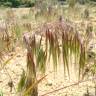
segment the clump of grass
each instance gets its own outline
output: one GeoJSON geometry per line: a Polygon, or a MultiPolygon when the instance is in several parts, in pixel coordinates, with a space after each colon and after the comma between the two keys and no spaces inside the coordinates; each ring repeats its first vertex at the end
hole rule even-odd
{"type": "Polygon", "coordinates": [[[35,69],[39,69],[44,75],[46,71],[47,62],[45,61],[52,59],[53,61],[53,65],[54,71],[57,71],[57,67],[60,62],[58,62],[60,57],[61,58],[63,59],[64,71],[65,75],[67,71],[68,74],[70,78],[71,74],[70,73],[71,66],[74,66],[74,70],[78,73],[79,79],[83,78],[83,74],[85,70],[84,70],[87,65],[87,49],[86,49],[88,45],[86,42],[88,41],[89,35],[89,34],[92,30],[93,29],[89,28],[86,30],[88,33],[85,37],[86,38],[82,38],[78,31],[76,30],[74,25],[73,23],[69,21],[65,21],[62,19],[61,19],[58,21],[49,23],[45,23],[43,26],[39,26],[38,30],[31,34],[29,33],[28,35],[24,36],[25,44],[26,42],[27,54],[27,68],[26,81],[24,89],[25,92],[25,94],[27,89],[31,89],[30,90],[29,94],[32,94],[32,96],[36,94],[36,96],[37,96],[38,92],[37,93],[38,88],[38,84],[36,85],[32,84],[35,83],[36,83],[37,79],[36,73],[37,75],[37,70],[35,69]],[[39,34],[41,38],[38,40],[36,40],[36,36],[38,36],[39,34]],[[73,63],[73,59],[75,63],[74,65],[73,63]],[[34,85],[34,87],[30,87],[34,85]]]}

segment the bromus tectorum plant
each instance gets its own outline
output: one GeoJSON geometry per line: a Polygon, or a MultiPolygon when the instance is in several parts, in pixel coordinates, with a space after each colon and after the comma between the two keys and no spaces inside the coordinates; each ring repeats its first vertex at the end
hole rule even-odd
{"type": "Polygon", "coordinates": [[[8,51],[10,51],[11,46],[10,45],[10,36],[9,35],[7,26],[2,26],[4,27],[0,27],[0,54],[1,58],[0,59],[3,60],[3,57],[1,56],[5,55],[8,51]]]}
{"type": "MultiPolygon", "coordinates": [[[[29,36],[28,34],[24,36],[24,42],[26,43],[27,51],[27,70],[26,79],[24,87],[24,93],[28,93],[28,96],[38,96],[38,84],[35,83],[37,82],[37,78],[36,73],[37,75],[36,69],[40,69],[38,70],[45,74],[47,69],[46,70],[47,62],[45,61],[52,59],[53,61],[53,66],[55,73],[57,70],[57,65],[60,63],[59,58],[62,58],[63,60],[64,70],[64,74],[68,74],[70,78],[71,76],[71,71],[69,70],[75,70],[79,77],[79,81],[81,79],[84,72],[84,69],[87,64],[86,65],[87,56],[86,47],[87,45],[80,35],[77,31],[74,26],[72,26],[69,22],[61,20],[62,21],[60,21],[53,23],[44,24],[44,26],[40,27],[40,30],[33,33],[33,35],[29,33],[29,36]],[[36,36],[37,38],[39,34],[40,38],[41,39],[36,40],[36,36]],[[26,91],[29,87],[30,91],[26,92],[26,91]],[[73,67],[75,69],[72,69],[72,65],[73,67]],[[33,85],[34,85],[34,87],[32,87],[33,85]]],[[[75,72],[74,73],[75,75],[75,72]]]]}
{"type": "MultiPolygon", "coordinates": [[[[35,47],[36,43],[35,40],[35,36],[33,36],[33,38],[24,37],[24,40],[26,44],[27,50],[27,72],[26,79],[24,87],[24,93],[25,93],[27,89],[31,87],[37,80],[36,75],[36,71],[34,59],[35,51],[36,45],[35,47]]],[[[24,96],[28,95],[29,96],[38,96],[38,90],[37,92],[38,88],[37,87],[39,86],[35,85],[27,94],[24,94],[24,96]]]]}

